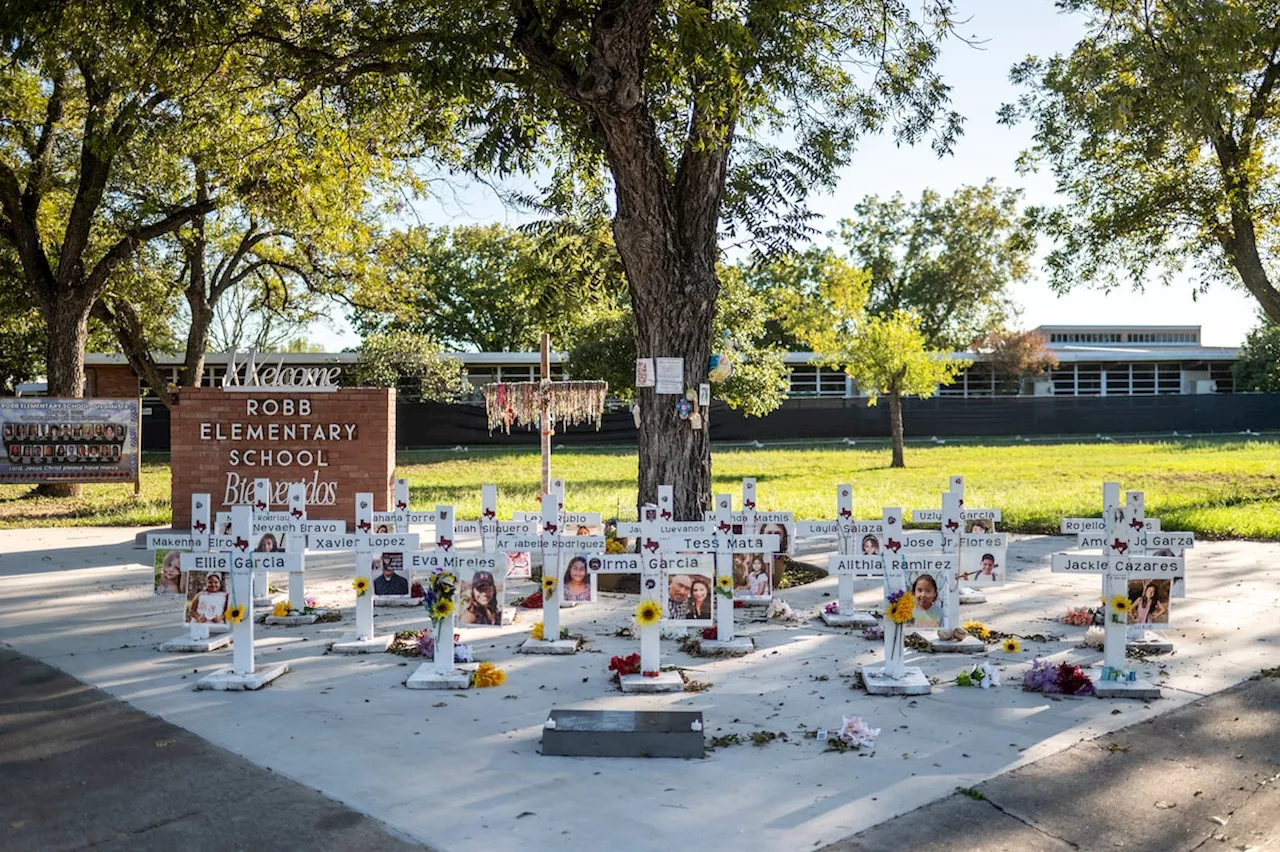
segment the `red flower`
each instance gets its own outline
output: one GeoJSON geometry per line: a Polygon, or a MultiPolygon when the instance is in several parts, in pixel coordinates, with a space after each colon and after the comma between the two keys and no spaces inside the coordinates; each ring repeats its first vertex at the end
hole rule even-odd
{"type": "Polygon", "coordinates": [[[704,640],[713,641],[717,640],[718,636],[718,628],[714,626],[712,627],[705,628],[701,631],[701,635],[704,640]]]}
{"type": "Polygon", "coordinates": [[[734,608],[745,608],[745,601],[739,600],[735,600],[733,604],[734,608]]]}
{"type": "Polygon", "coordinates": [[[522,607],[532,609],[543,607],[543,597],[541,591],[536,591],[527,597],[526,597],[521,604],[522,607]]]}
{"type": "Polygon", "coordinates": [[[634,674],[640,671],[640,658],[639,654],[634,653],[626,657],[616,656],[612,657],[608,669],[615,672],[620,676],[634,674]]]}
{"type": "Polygon", "coordinates": [[[646,671],[642,673],[643,677],[654,678],[659,677],[660,673],[659,671],[646,671]]]}

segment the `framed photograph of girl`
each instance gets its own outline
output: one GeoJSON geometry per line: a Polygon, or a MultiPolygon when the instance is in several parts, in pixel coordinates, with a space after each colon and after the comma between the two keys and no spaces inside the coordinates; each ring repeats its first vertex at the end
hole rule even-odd
{"type": "Polygon", "coordinates": [[[935,629],[941,626],[945,604],[945,593],[946,585],[943,577],[927,572],[908,574],[909,587],[915,598],[914,620],[908,625],[918,629],[935,629]]]}
{"type": "Polygon", "coordinates": [[[154,581],[154,595],[164,597],[186,596],[187,578],[181,570],[181,554],[189,550],[175,549],[171,550],[158,551],[154,553],[155,570],[154,581]]]}
{"type": "Polygon", "coordinates": [[[1137,625],[1150,629],[1167,629],[1169,625],[1169,613],[1172,581],[1168,579],[1129,579],[1127,585],[1128,596],[1130,603],[1128,621],[1129,625],[1137,625]]]}
{"type": "Polygon", "coordinates": [[[191,623],[225,624],[225,614],[229,605],[230,574],[223,572],[212,572],[190,571],[187,577],[187,604],[185,612],[184,622],[191,623]]]}
{"type": "Polygon", "coordinates": [[[588,567],[588,557],[580,554],[573,554],[568,559],[564,569],[561,584],[562,604],[569,604],[591,602],[595,601],[597,592],[596,583],[598,575],[590,573],[588,567]]]}
{"type": "Polygon", "coordinates": [[[463,626],[502,626],[502,611],[503,587],[490,571],[477,571],[469,578],[462,579],[459,586],[459,594],[458,623],[463,626]]]}

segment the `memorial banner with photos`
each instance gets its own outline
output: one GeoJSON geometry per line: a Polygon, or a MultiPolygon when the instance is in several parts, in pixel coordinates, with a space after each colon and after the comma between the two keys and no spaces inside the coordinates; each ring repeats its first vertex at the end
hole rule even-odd
{"type": "Polygon", "coordinates": [[[0,459],[0,483],[49,483],[138,482],[140,401],[124,399],[14,398],[0,400],[0,436],[3,442],[3,455],[0,459]]]}

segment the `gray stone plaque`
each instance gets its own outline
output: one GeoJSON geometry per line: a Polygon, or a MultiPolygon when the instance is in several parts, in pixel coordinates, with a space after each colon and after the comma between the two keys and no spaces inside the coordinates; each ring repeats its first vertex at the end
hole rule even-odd
{"type": "Polygon", "coordinates": [[[606,711],[565,709],[551,711],[543,731],[542,754],[562,756],[699,758],[704,756],[702,713],[689,711],[606,711]]]}

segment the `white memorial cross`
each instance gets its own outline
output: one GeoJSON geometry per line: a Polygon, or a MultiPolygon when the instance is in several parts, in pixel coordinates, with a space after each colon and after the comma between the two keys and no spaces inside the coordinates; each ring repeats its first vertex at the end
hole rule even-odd
{"type": "Polygon", "coordinates": [[[288,671],[287,663],[258,668],[255,661],[254,634],[254,606],[253,577],[271,572],[285,572],[297,569],[302,557],[299,553],[270,552],[257,553],[250,548],[253,526],[254,506],[236,505],[231,509],[231,536],[212,536],[211,546],[216,552],[208,554],[184,554],[183,563],[192,566],[187,570],[229,571],[231,575],[231,607],[242,609],[242,618],[232,625],[233,657],[231,668],[211,673],[196,683],[198,689],[240,690],[257,689],[288,671]]]}
{"type": "MultiPolygon", "coordinates": [[[[987,534],[995,534],[995,523],[1002,520],[1002,509],[970,508],[965,506],[965,484],[963,475],[954,475],[949,478],[950,484],[949,490],[959,496],[960,517],[958,526],[943,531],[949,533],[965,533],[965,523],[985,522],[987,534]]],[[[961,604],[973,604],[985,602],[986,598],[979,590],[968,587],[959,587],[957,601],[961,604]]],[[[942,523],[942,510],[913,510],[912,519],[914,523],[942,523]]]]}
{"type": "MultiPolygon", "coordinates": [[[[1126,508],[1129,526],[1141,533],[1136,542],[1131,545],[1124,555],[1141,555],[1185,557],[1185,549],[1194,547],[1194,534],[1190,532],[1160,530],[1157,521],[1155,530],[1149,530],[1148,523],[1157,519],[1147,519],[1145,515],[1145,497],[1142,491],[1127,491],[1126,496],[1126,508]]],[[[1165,621],[1152,624],[1131,624],[1128,631],[1128,647],[1137,648],[1149,653],[1167,653],[1173,651],[1173,643],[1168,639],[1152,631],[1152,627],[1167,629],[1169,622],[1165,621]]],[[[1101,549],[1106,545],[1105,536],[1100,533],[1082,533],[1078,533],[1078,547],[1082,549],[1101,549]]],[[[1178,576],[1170,584],[1170,597],[1185,597],[1185,585],[1183,577],[1178,576]]]]}
{"type": "MultiPolygon", "coordinates": [[[[910,573],[928,573],[937,588],[941,603],[940,628],[949,630],[960,626],[958,607],[958,574],[960,566],[960,536],[958,531],[962,528],[959,493],[950,490],[942,495],[943,507],[938,517],[941,531],[907,531],[891,534],[887,526],[885,533],[885,549],[887,554],[906,558],[910,573]]],[[[962,639],[943,639],[935,633],[931,635],[917,625],[913,631],[924,636],[935,652],[971,653],[985,650],[985,644],[975,637],[967,636],[962,639]]]]}
{"type": "MultiPolygon", "coordinates": [[[[729,525],[739,526],[743,535],[756,535],[758,526],[775,525],[785,526],[794,522],[794,514],[789,511],[759,511],[757,507],[757,481],[753,478],[743,478],[742,483],[742,511],[729,514],[729,525]]],[[[764,556],[768,557],[769,587],[770,594],[761,596],[753,595],[735,596],[735,600],[741,600],[746,604],[767,603],[771,600],[773,588],[773,564],[779,554],[790,549],[776,533],[771,533],[774,550],[763,552],[764,556]]],[[[704,522],[720,524],[721,520],[717,518],[715,511],[704,512],[704,522]]],[[[731,528],[724,531],[731,532],[731,528]]]]}
{"type": "MultiPolygon", "coordinates": [[[[665,620],[667,607],[664,591],[666,587],[665,562],[662,554],[663,544],[657,533],[663,525],[660,520],[661,509],[656,504],[646,504],[640,509],[641,519],[636,526],[640,530],[629,534],[638,535],[639,554],[605,554],[588,560],[589,571],[595,574],[640,574],[640,601],[652,601],[663,610],[665,620]]],[[[661,671],[660,654],[661,624],[639,627],[640,657],[640,673],[620,676],[620,687],[625,692],[644,692],[648,693],[682,691],[683,679],[677,674],[661,671]]],[[[672,495],[672,486],[659,486],[659,501],[672,495]]],[[[698,523],[698,527],[705,529],[706,524],[698,523]]]]}
{"type": "MultiPolygon", "coordinates": [[[[210,549],[210,494],[193,494],[191,498],[191,526],[188,532],[148,533],[146,537],[146,548],[152,551],[167,550],[179,550],[194,553],[207,553],[210,549]]],[[[188,625],[189,635],[178,637],[162,644],[159,649],[166,651],[194,651],[205,652],[220,649],[231,642],[230,635],[224,632],[216,637],[211,637],[210,624],[192,621],[188,625]]],[[[225,631],[225,625],[212,625],[225,631]]],[[[183,598],[184,611],[188,600],[183,598]]],[[[186,567],[181,570],[186,574],[186,567]]]]}
{"type": "Polygon", "coordinates": [[[1104,541],[1101,556],[1076,553],[1055,553],[1052,557],[1052,572],[1069,574],[1098,573],[1103,575],[1104,605],[1104,655],[1102,672],[1095,682],[1095,690],[1100,697],[1120,697],[1152,698],[1161,696],[1159,687],[1137,677],[1137,672],[1127,668],[1125,655],[1128,633],[1128,612],[1117,612],[1112,602],[1121,598],[1128,604],[1128,578],[1134,576],[1149,579],[1174,579],[1184,576],[1185,563],[1182,558],[1132,555],[1144,536],[1145,519],[1133,517],[1133,506],[1128,502],[1121,504],[1119,483],[1104,483],[1104,541]]]}
{"type": "Polygon", "coordinates": [[[913,591],[909,585],[913,560],[919,562],[921,557],[907,551],[902,526],[902,512],[899,507],[882,509],[882,522],[884,548],[879,558],[883,561],[885,623],[884,628],[884,661],[881,665],[865,664],[859,668],[865,688],[870,695],[918,695],[931,693],[930,682],[919,667],[906,667],[905,662],[905,637],[908,624],[895,622],[891,616],[893,595],[913,591]]]}
{"type": "Polygon", "coordinates": [[[837,512],[835,520],[824,521],[796,522],[796,537],[823,536],[836,536],[838,552],[828,561],[828,571],[838,577],[837,609],[835,613],[822,612],[821,617],[828,626],[843,626],[866,627],[875,623],[875,618],[869,612],[856,612],[854,601],[854,579],[883,578],[883,562],[881,558],[883,537],[883,521],[857,521],[853,519],[852,504],[852,485],[840,483],[837,487],[837,512]],[[860,544],[869,535],[876,543],[871,553],[866,553],[860,544]]]}
{"type": "Polygon", "coordinates": [[[520,650],[526,653],[575,653],[577,644],[575,640],[560,640],[561,570],[562,555],[566,553],[603,554],[605,550],[604,536],[566,534],[565,520],[566,514],[562,513],[559,495],[553,492],[543,495],[541,517],[542,531],[536,542],[536,548],[542,551],[543,601],[543,640],[527,640],[520,650]],[[547,593],[548,577],[552,580],[553,588],[547,593]]]}
{"type": "Polygon", "coordinates": [[[483,571],[493,575],[497,568],[499,556],[493,553],[457,552],[454,508],[449,505],[437,505],[435,512],[435,545],[433,549],[408,551],[404,554],[406,566],[413,575],[421,575],[428,605],[427,615],[432,618],[435,634],[433,661],[423,664],[405,683],[411,689],[467,689],[470,684],[471,672],[456,668],[454,634],[462,581],[471,582],[476,572],[483,571]],[[446,615],[436,619],[431,611],[434,579],[444,573],[453,576],[452,610],[446,615]]]}
{"type": "Polygon", "coordinates": [[[392,636],[375,637],[373,621],[373,587],[372,566],[373,554],[388,551],[418,550],[418,535],[413,533],[373,533],[373,495],[369,491],[355,494],[355,533],[346,534],[344,522],[308,522],[308,524],[341,524],[342,529],[312,531],[307,536],[307,546],[310,550],[326,552],[354,552],[356,580],[363,578],[366,584],[365,593],[356,595],[356,627],[354,633],[344,635],[330,647],[335,653],[364,653],[385,651],[391,642],[392,636]]]}

